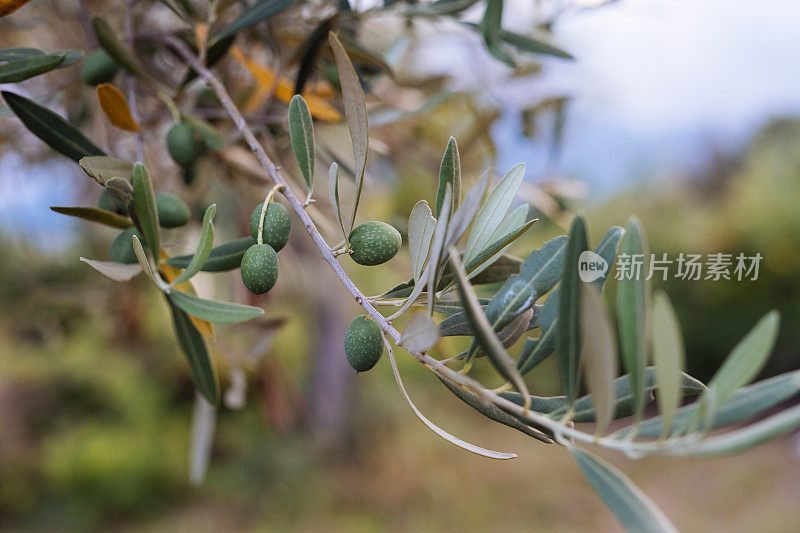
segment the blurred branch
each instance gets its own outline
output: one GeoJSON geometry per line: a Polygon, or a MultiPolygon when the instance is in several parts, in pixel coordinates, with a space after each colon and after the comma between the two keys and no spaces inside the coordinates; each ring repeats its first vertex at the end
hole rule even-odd
{"type": "MultiPolygon", "coordinates": [[[[136,123],[141,123],[140,115],[138,111],[136,87],[137,84],[135,76],[130,72],[126,72],[127,98],[132,117],[136,123]]],[[[134,29],[133,25],[134,19],[134,10],[137,0],[126,0],[125,27],[125,39],[128,46],[132,49],[134,40],[134,29]]],[[[144,161],[143,144],[143,136],[142,131],[135,132],[135,156],[137,161],[144,161]]]]}

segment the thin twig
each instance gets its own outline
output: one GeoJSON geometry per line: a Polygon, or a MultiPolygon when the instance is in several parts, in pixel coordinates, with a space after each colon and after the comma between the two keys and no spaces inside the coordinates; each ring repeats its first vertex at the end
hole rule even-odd
{"type": "MultiPolygon", "coordinates": [[[[140,116],[138,111],[136,85],[137,85],[135,76],[129,72],[126,72],[125,79],[128,93],[127,98],[130,111],[132,117],[137,124],[141,123],[140,116]]],[[[134,8],[137,0],[127,0],[126,4],[125,23],[125,39],[128,46],[132,49],[134,41],[134,8]]],[[[135,133],[135,156],[137,161],[144,161],[143,137],[142,130],[135,133]]]]}

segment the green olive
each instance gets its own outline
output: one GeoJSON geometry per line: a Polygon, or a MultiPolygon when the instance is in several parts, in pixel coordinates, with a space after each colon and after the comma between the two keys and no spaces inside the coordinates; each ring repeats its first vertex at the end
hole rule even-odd
{"type": "Polygon", "coordinates": [[[402,238],[399,232],[391,225],[378,221],[369,221],[353,229],[350,235],[351,258],[357,263],[369,266],[378,265],[386,262],[393,258],[399,250],[402,243],[402,238]]]}
{"type": "Polygon", "coordinates": [[[159,226],[166,228],[170,228],[182,226],[186,224],[190,217],[190,210],[186,203],[178,197],[172,194],[164,192],[156,193],[156,204],[159,220],[159,226]]]}
{"type": "Polygon", "coordinates": [[[242,280],[245,286],[252,292],[256,294],[263,294],[267,292],[275,285],[278,276],[279,264],[276,252],[269,244],[255,244],[248,249],[244,254],[242,258],[240,271],[242,280]]]}
{"type": "Polygon", "coordinates": [[[178,122],[169,131],[166,138],[168,150],[171,156],[176,163],[183,167],[190,167],[202,153],[204,146],[202,140],[197,136],[192,128],[184,122],[178,122]]]}
{"type": "Polygon", "coordinates": [[[135,228],[131,227],[121,232],[112,243],[109,254],[110,261],[127,264],[139,263],[134,250],[132,239],[132,235],[136,235],[142,243],[143,246],[146,246],[145,241],[135,228]]]}
{"type": "Polygon", "coordinates": [[[112,80],[120,66],[101,48],[90,53],[84,60],[81,70],[81,76],[84,82],[89,85],[97,85],[102,83],[106,83],[112,80]]]}
{"type": "MultiPolygon", "coordinates": [[[[279,251],[285,246],[288,241],[289,235],[291,228],[291,218],[282,203],[271,201],[267,208],[262,231],[262,238],[263,242],[273,247],[275,251],[279,251]]],[[[250,231],[252,239],[257,242],[259,220],[261,215],[261,211],[264,205],[262,201],[254,210],[251,216],[250,227],[250,231]]]]}
{"type": "Polygon", "coordinates": [[[98,208],[126,216],[128,215],[128,210],[122,201],[110,195],[107,189],[104,189],[101,193],[98,202],[98,208]]]}
{"type": "Polygon", "coordinates": [[[375,366],[383,353],[384,346],[380,326],[367,315],[360,315],[351,322],[345,335],[345,354],[350,365],[358,372],[363,372],[369,370],[375,366]]]}

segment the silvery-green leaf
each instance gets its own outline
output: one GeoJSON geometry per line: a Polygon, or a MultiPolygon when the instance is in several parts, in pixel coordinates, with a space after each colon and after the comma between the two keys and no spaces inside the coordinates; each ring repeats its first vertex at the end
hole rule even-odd
{"type": "Polygon", "coordinates": [[[773,438],[793,433],[800,427],[800,404],[761,421],[729,433],[701,440],[688,451],[693,455],[722,455],[740,452],[753,447],[773,438]]]}
{"type": "Polygon", "coordinates": [[[626,529],[632,532],[646,532],[650,533],[663,532],[678,532],[659,508],[621,472],[609,464],[586,451],[571,444],[568,449],[584,475],[607,506],[626,529]]]}
{"type": "Polygon", "coordinates": [[[110,177],[105,183],[105,188],[112,197],[118,200],[127,206],[129,204],[133,201],[133,187],[130,182],[126,179],[118,177],[110,177]]]}
{"type": "Polygon", "coordinates": [[[452,246],[456,244],[473,221],[483,199],[489,183],[490,172],[486,171],[478,181],[466,194],[460,207],[456,210],[449,223],[446,237],[444,243],[444,250],[448,250],[452,246]]]}
{"type": "Polygon", "coordinates": [[[159,220],[153,187],[147,170],[142,163],[138,162],[134,164],[133,176],[134,214],[137,225],[149,247],[154,261],[158,264],[160,251],[159,220]]]}
{"type": "Polygon", "coordinates": [[[50,71],[59,67],[64,61],[66,57],[65,52],[54,52],[44,55],[36,56],[12,61],[0,66],[0,83],[17,83],[50,71]]]}
{"type": "Polygon", "coordinates": [[[216,422],[216,409],[199,393],[195,393],[191,436],[189,478],[191,483],[196,486],[201,484],[205,477],[210,459],[216,422]]]}
{"type": "Polygon", "coordinates": [[[774,310],[766,314],[740,342],[736,345],[720,368],[708,383],[707,400],[712,403],[710,411],[723,404],[732,396],[736,389],[748,383],[757,376],[766,362],[772,350],[778,334],[780,319],[779,313],[774,310]]]}
{"type": "Polygon", "coordinates": [[[190,315],[210,322],[221,323],[237,323],[244,322],[264,314],[264,310],[260,308],[236,303],[203,299],[188,293],[173,289],[168,295],[170,301],[190,315]]]}
{"type": "Polygon", "coordinates": [[[669,299],[663,291],[658,291],[654,296],[652,320],[653,348],[653,361],[655,366],[658,385],[656,394],[663,424],[663,436],[667,436],[671,429],[673,418],[681,400],[681,373],[684,367],[685,356],[683,342],[678,321],[669,299]]]}
{"type": "MultiPolygon", "coordinates": [[[[477,276],[499,259],[515,240],[527,231],[538,219],[527,221],[528,204],[520,205],[520,206],[510,213],[499,225],[490,236],[489,241],[468,260],[465,260],[465,265],[470,266],[475,259],[485,257],[489,257],[472,271],[468,270],[471,279],[477,276]],[[490,250],[494,248],[500,242],[507,243],[495,253],[493,255],[489,255],[490,250]]],[[[471,237],[475,230],[477,222],[473,226],[471,237]]]]}
{"type": "MultiPolygon", "coordinates": [[[[617,350],[616,339],[608,312],[600,296],[592,286],[586,283],[580,283],[581,297],[579,328],[581,335],[582,358],[584,362],[587,387],[591,394],[597,422],[597,434],[601,435],[605,433],[614,415],[615,399],[614,381],[617,376],[617,350]]],[[[678,386],[681,380],[678,373],[678,386]]]]}
{"type": "Polygon", "coordinates": [[[419,282],[421,272],[428,257],[436,221],[426,200],[420,200],[413,208],[409,217],[408,228],[408,239],[414,283],[419,282]]]}
{"type": "Polygon", "coordinates": [[[107,210],[90,207],[71,207],[51,206],[50,209],[57,213],[82,219],[112,227],[119,228],[125,228],[129,227],[133,224],[129,218],[107,210]]]}
{"type": "Polygon", "coordinates": [[[177,339],[181,348],[188,360],[195,385],[200,393],[213,405],[219,404],[219,388],[218,379],[204,340],[201,334],[192,322],[189,316],[169,299],[167,300],[172,316],[177,339]]]}
{"type": "Polygon", "coordinates": [[[642,224],[636,217],[631,217],[627,223],[625,235],[622,240],[621,253],[627,254],[632,264],[638,256],[641,260],[641,272],[632,271],[624,272],[623,279],[619,280],[617,287],[617,313],[621,351],[625,370],[632,375],[634,381],[635,407],[634,415],[636,421],[640,420],[644,403],[644,394],[642,390],[643,373],[648,357],[647,352],[648,324],[650,308],[649,303],[649,284],[647,280],[649,260],[649,253],[642,224]]]}
{"type": "Polygon", "coordinates": [[[163,283],[157,275],[149,261],[139,239],[136,235],[132,235],[132,240],[134,251],[142,270],[161,291],[163,283]]]}
{"type": "Polygon", "coordinates": [[[310,196],[313,189],[315,162],[315,151],[313,121],[306,101],[298,94],[293,97],[290,103],[288,119],[291,143],[298,164],[307,186],[310,196]]]}
{"type": "MultiPolygon", "coordinates": [[[[200,270],[208,272],[220,272],[239,268],[244,253],[253,245],[253,241],[251,237],[244,237],[220,245],[212,248],[207,260],[200,270]]],[[[168,258],[165,263],[178,268],[186,269],[194,257],[194,254],[168,258]]]]}
{"type": "Polygon", "coordinates": [[[553,327],[544,328],[542,325],[542,331],[538,339],[528,339],[525,344],[521,353],[517,360],[517,366],[521,374],[525,375],[529,372],[545,359],[555,352],[557,332],[557,328],[553,327]]]}
{"type": "Polygon", "coordinates": [[[206,210],[204,215],[201,234],[198,243],[196,251],[187,267],[183,271],[170,285],[171,288],[190,279],[199,272],[208,260],[213,245],[214,235],[213,219],[216,213],[216,204],[211,204],[206,210]]]}
{"type": "Polygon", "coordinates": [[[454,137],[450,137],[443,156],[440,166],[438,187],[435,205],[436,217],[440,215],[446,189],[448,183],[451,187],[453,198],[449,215],[451,218],[460,203],[461,197],[461,169],[460,156],[457,143],[454,137]]]}
{"type": "Polygon", "coordinates": [[[138,264],[126,264],[114,262],[108,262],[88,259],[80,256],[81,261],[86,263],[100,273],[112,280],[122,282],[130,280],[141,272],[143,268],[138,264]]]}
{"type": "Polygon", "coordinates": [[[598,291],[602,291],[604,283],[609,276],[613,267],[620,241],[625,233],[624,229],[618,226],[612,226],[606,233],[593,251],[598,255],[602,257],[608,266],[608,270],[605,275],[598,278],[591,282],[598,291]]]}
{"type": "MultiPolygon", "coordinates": [[[[505,253],[496,259],[490,258],[491,264],[484,270],[480,273],[470,278],[470,282],[474,285],[487,284],[492,284],[503,282],[510,277],[519,273],[523,260],[505,253]]],[[[539,219],[536,219],[528,222],[515,233],[507,235],[496,243],[499,244],[505,242],[506,237],[510,237],[510,244],[520,236],[534,223],[539,219]]],[[[473,260],[472,264],[479,264],[478,268],[483,265],[480,261],[483,256],[483,252],[473,260]]]]}
{"type": "Polygon", "coordinates": [[[218,42],[262,21],[270,18],[284,10],[292,4],[294,0],[261,0],[252,4],[246,9],[234,20],[213,36],[212,43],[218,42]]]}
{"type": "Polygon", "coordinates": [[[517,418],[507,413],[493,404],[482,402],[478,396],[454,383],[438,375],[436,376],[453,394],[465,403],[485,416],[490,419],[505,425],[543,442],[549,444],[553,442],[549,436],[541,430],[521,421],[517,418]]]}
{"type": "Polygon", "coordinates": [[[88,156],[80,159],[79,164],[86,174],[94,179],[101,185],[105,185],[106,181],[112,178],[122,178],[129,181],[133,178],[133,164],[127,161],[113,157],[107,156],[88,156]]]}
{"type": "Polygon", "coordinates": [[[449,255],[455,271],[458,290],[465,314],[475,334],[477,340],[481,348],[500,375],[514,385],[519,392],[526,396],[528,395],[527,388],[512,359],[510,358],[487,318],[469,281],[457,253],[452,248],[449,255]]]}
{"type": "Polygon", "coordinates": [[[494,240],[495,233],[501,225],[522,183],[525,172],[525,163],[519,163],[509,170],[489,194],[477,214],[468,239],[465,251],[464,263],[468,264],[483,248],[494,240]]]}
{"type": "Polygon", "coordinates": [[[344,48],[335,33],[331,32],[329,38],[339,75],[340,83],[344,101],[345,115],[349,128],[354,150],[356,187],[354,201],[353,214],[348,228],[351,232],[354,224],[361,193],[366,166],[368,147],[368,122],[365,97],[361,84],[354,68],[344,48]]]}
{"type": "Polygon", "coordinates": [[[109,23],[103,18],[98,16],[93,18],[92,23],[95,34],[101,46],[114,60],[117,63],[136,76],[150,85],[155,85],[154,81],[143,69],[139,62],[134,56],[122,43],[109,23]]]}
{"type": "Polygon", "coordinates": [[[0,61],[5,62],[9,62],[43,56],[46,55],[44,51],[38,49],[25,47],[12,47],[10,48],[6,48],[0,49],[0,61]]]}
{"type": "Polygon", "coordinates": [[[345,231],[342,219],[339,199],[338,186],[338,163],[332,162],[329,171],[329,193],[332,206],[339,226],[345,239],[349,239],[347,232],[345,231]]]}
{"type": "Polygon", "coordinates": [[[424,352],[428,350],[436,344],[440,337],[439,327],[425,312],[417,312],[409,318],[403,330],[398,344],[402,346],[411,352],[424,352]]]}
{"type": "MultiPolygon", "coordinates": [[[[442,336],[473,336],[474,333],[460,305],[456,305],[451,312],[450,316],[441,322],[439,325],[442,336]]],[[[534,305],[529,311],[531,313],[522,313],[511,322],[498,332],[498,337],[502,337],[518,330],[524,323],[525,327],[522,332],[529,331],[539,326],[539,317],[541,310],[541,306],[534,305]],[[516,320],[517,324],[513,327],[510,327],[516,320]]],[[[436,305],[436,311],[441,312],[446,312],[440,305],[436,305]]],[[[485,304],[481,301],[481,306],[485,310],[485,304]]]]}
{"type": "MultiPolygon", "coordinates": [[[[432,315],[438,278],[440,259],[445,247],[446,237],[449,232],[450,221],[449,217],[450,207],[452,200],[452,191],[448,185],[446,188],[442,209],[434,230],[429,256],[428,263],[425,269],[427,272],[427,276],[426,280],[428,292],[428,315],[432,315]]],[[[421,292],[422,283],[418,283],[415,292],[418,288],[421,292]]],[[[420,282],[424,279],[420,278],[420,282]]]]}
{"type": "Polygon", "coordinates": [[[569,405],[572,406],[577,395],[578,390],[582,342],[580,330],[582,283],[578,268],[580,254],[588,248],[587,238],[584,220],[581,215],[575,215],[570,228],[569,239],[563,259],[563,274],[559,290],[558,315],[559,325],[556,341],[556,349],[558,356],[561,381],[569,405]]]}
{"type": "Polygon", "coordinates": [[[414,413],[428,428],[441,437],[451,443],[475,454],[494,459],[512,459],[518,456],[514,453],[498,452],[480,447],[467,442],[452,435],[436,425],[424,416],[414,404],[410,398],[404,386],[392,351],[388,352],[393,372],[397,383],[404,397],[414,413]]]}
{"type": "MultiPolygon", "coordinates": [[[[784,374],[738,389],[726,403],[715,410],[712,422],[708,429],[713,430],[741,423],[763,412],[800,393],[800,370],[784,374]]],[[[647,420],[641,423],[636,432],[636,437],[647,438],[658,438],[662,433],[663,421],[661,415],[647,420]]],[[[670,429],[670,433],[676,432],[695,415],[698,407],[698,402],[678,409],[670,429]]],[[[614,433],[611,437],[622,438],[626,436],[631,431],[627,428],[614,433]]]]}

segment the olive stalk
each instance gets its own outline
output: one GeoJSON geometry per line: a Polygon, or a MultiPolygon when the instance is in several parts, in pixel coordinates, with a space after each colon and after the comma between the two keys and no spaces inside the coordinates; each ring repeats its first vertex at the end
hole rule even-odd
{"type": "Polygon", "coordinates": [[[276,192],[279,192],[283,190],[285,186],[282,184],[278,183],[271,188],[266,197],[262,207],[259,219],[257,238],[257,244],[263,244],[263,230],[264,222],[269,203],[271,202],[276,192]]]}

